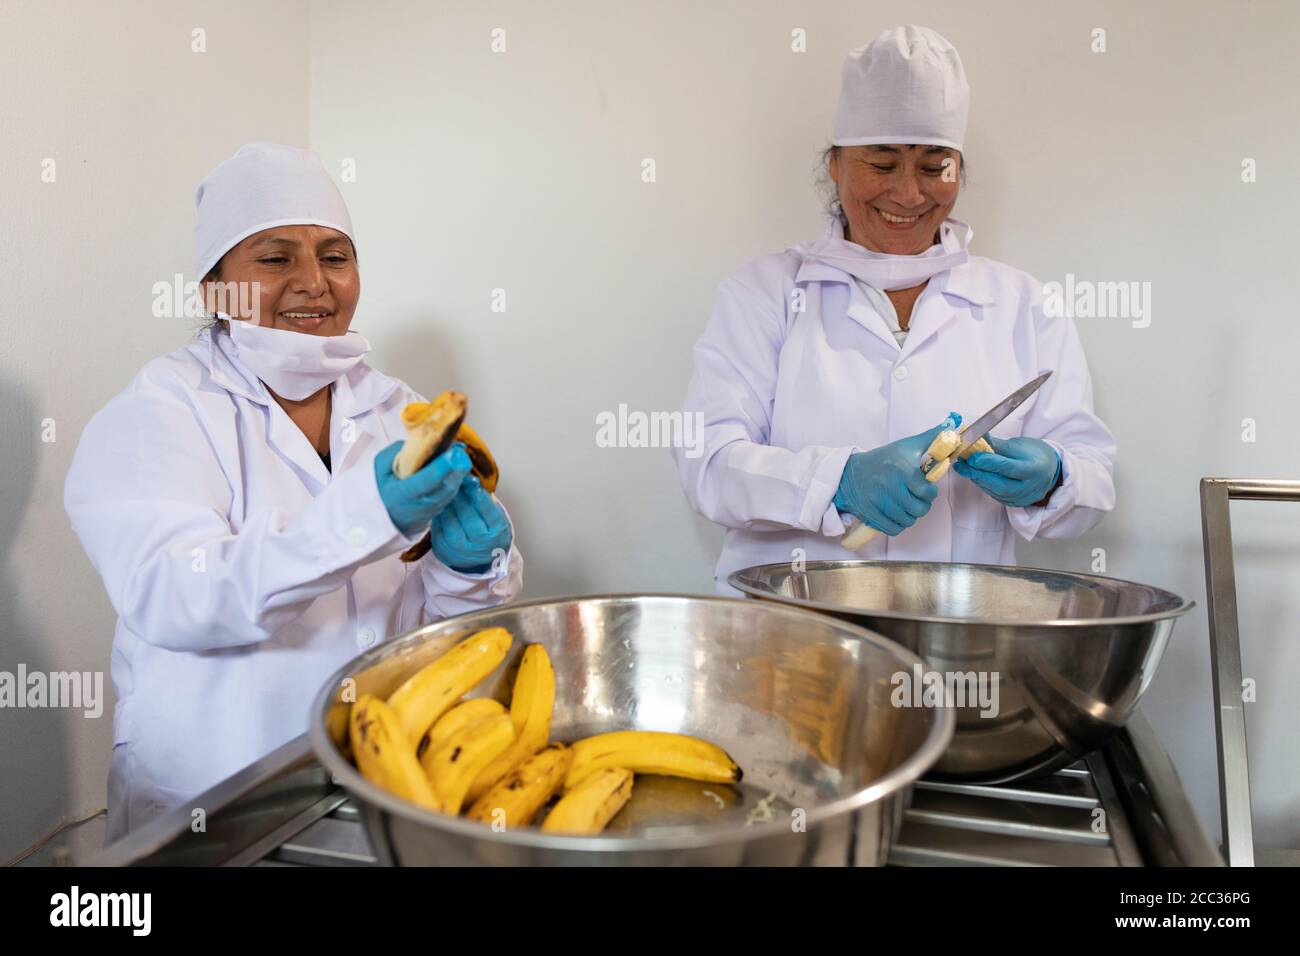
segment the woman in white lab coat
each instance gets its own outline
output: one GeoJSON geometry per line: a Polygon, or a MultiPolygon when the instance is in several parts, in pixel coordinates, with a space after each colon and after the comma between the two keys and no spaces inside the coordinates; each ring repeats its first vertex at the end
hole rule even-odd
{"type": "Polygon", "coordinates": [[[753,260],[721,284],[709,324],[694,350],[695,366],[684,409],[702,421],[702,447],[674,450],[685,492],[696,511],[727,529],[715,576],[719,591],[729,593],[727,574],[750,565],[801,560],[861,558],[1015,564],[1013,530],[1026,539],[1083,535],[1114,505],[1114,436],[1094,413],[1089,370],[1073,320],[1044,314],[1041,284],[1017,269],[969,254],[970,227],[950,217],[960,189],[969,92],[958,52],[933,30],[910,26],[893,29],[847,56],[827,171],[837,193],[831,223],[821,239],[753,260]],[[918,471],[922,455],[950,410],[972,420],[1047,369],[1054,372],[1038,392],[991,433],[995,454],[975,454],[937,486],[926,483],[918,471]],[[850,515],[884,532],[856,553],[839,543],[850,515]]]}
{"type": "Polygon", "coordinates": [[[270,144],[249,144],[209,174],[198,191],[198,276],[208,279],[207,291],[238,291],[192,345],[153,360],[85,426],[66,484],[65,507],[118,615],[110,668],[117,695],[109,789],[109,839],[120,837],[163,810],[183,803],[306,730],[310,700],[330,674],[357,653],[427,621],[510,600],[520,592],[522,570],[508,516],[471,474],[464,448],[458,445],[404,481],[392,475],[391,462],[404,437],[400,409],[422,396],[361,361],[369,343],[350,326],[360,289],[352,227],[341,195],[317,159],[306,151],[270,144]],[[397,555],[430,532],[432,551],[407,565],[397,555]]]}

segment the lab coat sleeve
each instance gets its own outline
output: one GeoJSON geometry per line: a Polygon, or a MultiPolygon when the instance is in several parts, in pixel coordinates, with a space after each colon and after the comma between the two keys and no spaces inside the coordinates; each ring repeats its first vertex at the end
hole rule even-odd
{"type": "Polygon", "coordinates": [[[1022,435],[1043,439],[1061,455],[1063,482],[1052,494],[1046,507],[1006,508],[1012,527],[1027,540],[1037,538],[1062,539],[1078,537],[1093,528],[1115,505],[1113,470],[1117,448],[1111,431],[1094,413],[1091,379],[1080,336],[1071,317],[1045,315],[1039,306],[1033,307],[1033,318],[1037,327],[1038,373],[1051,369],[1054,373],[1041,387],[1036,402],[1024,421],[1022,435]]]}
{"type": "Polygon", "coordinates": [[[685,494],[696,512],[727,528],[770,530],[800,529],[826,535],[841,535],[845,527],[831,503],[852,447],[806,447],[796,451],[768,445],[781,349],[786,334],[782,296],[766,295],[733,277],[721,284],[709,324],[694,349],[694,370],[684,405],[684,416],[699,416],[698,444],[673,450],[685,494]]]}
{"type": "Polygon", "coordinates": [[[441,562],[431,549],[419,562],[425,597],[420,626],[444,618],[516,600],[522,589],[523,558],[515,543],[514,525],[507,511],[507,517],[511,530],[511,543],[508,553],[503,552],[495,557],[489,570],[481,574],[467,574],[456,570],[441,562]]]}
{"type": "Polygon", "coordinates": [[[147,643],[176,651],[205,651],[258,643],[301,614],[316,597],[341,587],[358,567],[403,549],[409,542],[392,523],[379,496],[371,463],[359,463],[336,477],[308,507],[293,515],[272,507],[252,513],[236,532],[227,520],[232,496],[231,484],[244,476],[225,474],[183,392],[140,379],[93,418],[84,431],[65,484],[65,506],[74,529],[105,584],[111,604],[127,629],[147,643]]]}

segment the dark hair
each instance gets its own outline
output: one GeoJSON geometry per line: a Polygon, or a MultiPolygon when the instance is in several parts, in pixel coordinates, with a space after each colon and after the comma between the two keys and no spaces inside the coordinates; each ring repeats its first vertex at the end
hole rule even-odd
{"type": "MultiPolygon", "coordinates": [[[[224,261],[224,254],[200,281],[200,292],[204,297],[204,303],[206,307],[206,292],[204,288],[208,282],[219,281],[222,262],[224,261]]],[[[213,329],[220,329],[221,321],[215,313],[205,313],[206,318],[199,327],[198,331],[199,335],[213,329]]]]}
{"type": "MultiPolygon", "coordinates": [[[[814,185],[821,196],[826,214],[833,219],[843,219],[844,215],[838,192],[838,187],[829,172],[829,163],[832,156],[841,148],[835,145],[828,145],[819,154],[819,161],[815,176],[814,185]]],[[[960,189],[964,190],[969,180],[963,152],[959,154],[960,189]]]]}

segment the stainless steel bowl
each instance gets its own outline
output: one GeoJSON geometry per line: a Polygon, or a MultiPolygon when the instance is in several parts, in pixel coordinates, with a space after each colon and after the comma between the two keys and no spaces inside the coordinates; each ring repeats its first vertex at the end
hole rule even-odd
{"type": "Polygon", "coordinates": [[[953,563],[869,561],[812,561],[797,570],[789,563],[757,566],[732,573],[729,584],[752,597],[813,609],[870,628],[925,658],[932,668],[952,678],[945,688],[959,692],[955,740],[928,776],[966,781],[1003,782],[1049,773],[1102,746],[1130,717],[1154,675],[1176,619],[1195,604],[1159,588],[1112,578],[1033,568],[953,563]]]}
{"type": "Polygon", "coordinates": [[[668,595],[613,595],[514,604],[455,617],[417,630],[361,655],[338,672],[318,693],[311,714],[310,741],[321,762],[360,802],[373,845],[381,860],[404,865],[697,865],[882,864],[896,833],[914,781],[937,760],[953,736],[952,709],[891,706],[892,677],[922,666],[921,660],[892,642],[842,621],[792,608],[738,599],[668,595]],[[631,801],[600,837],[564,837],[530,829],[497,833],[485,825],[433,813],[391,795],[362,778],[340,749],[351,701],[364,692],[387,696],[405,678],[473,631],[492,626],[506,627],[516,638],[507,661],[472,694],[508,701],[519,656],[528,642],[545,644],[556,669],[557,690],[552,737],[563,741],[621,728],[678,731],[705,737],[726,749],[742,767],[745,779],[736,787],[638,775],[631,801]],[[774,814],[771,822],[749,824],[761,801],[774,814]]]}

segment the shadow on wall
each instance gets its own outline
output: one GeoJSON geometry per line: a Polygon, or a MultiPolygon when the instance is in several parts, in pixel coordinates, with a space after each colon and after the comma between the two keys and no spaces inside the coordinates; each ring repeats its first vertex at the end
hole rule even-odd
{"type": "MultiPolygon", "coordinates": [[[[36,615],[40,609],[24,607],[16,570],[22,557],[14,551],[18,534],[31,499],[35,478],[40,424],[33,395],[11,380],[0,380],[0,479],[0,631],[0,670],[16,677],[20,664],[30,673],[48,673],[52,668],[36,615]]],[[[0,781],[0,862],[11,858],[57,824],[66,810],[65,797],[71,786],[66,768],[70,749],[60,711],[48,708],[33,709],[7,706],[0,708],[0,746],[5,766],[0,781]]],[[[26,689],[18,685],[15,692],[22,696],[26,689]]]]}

